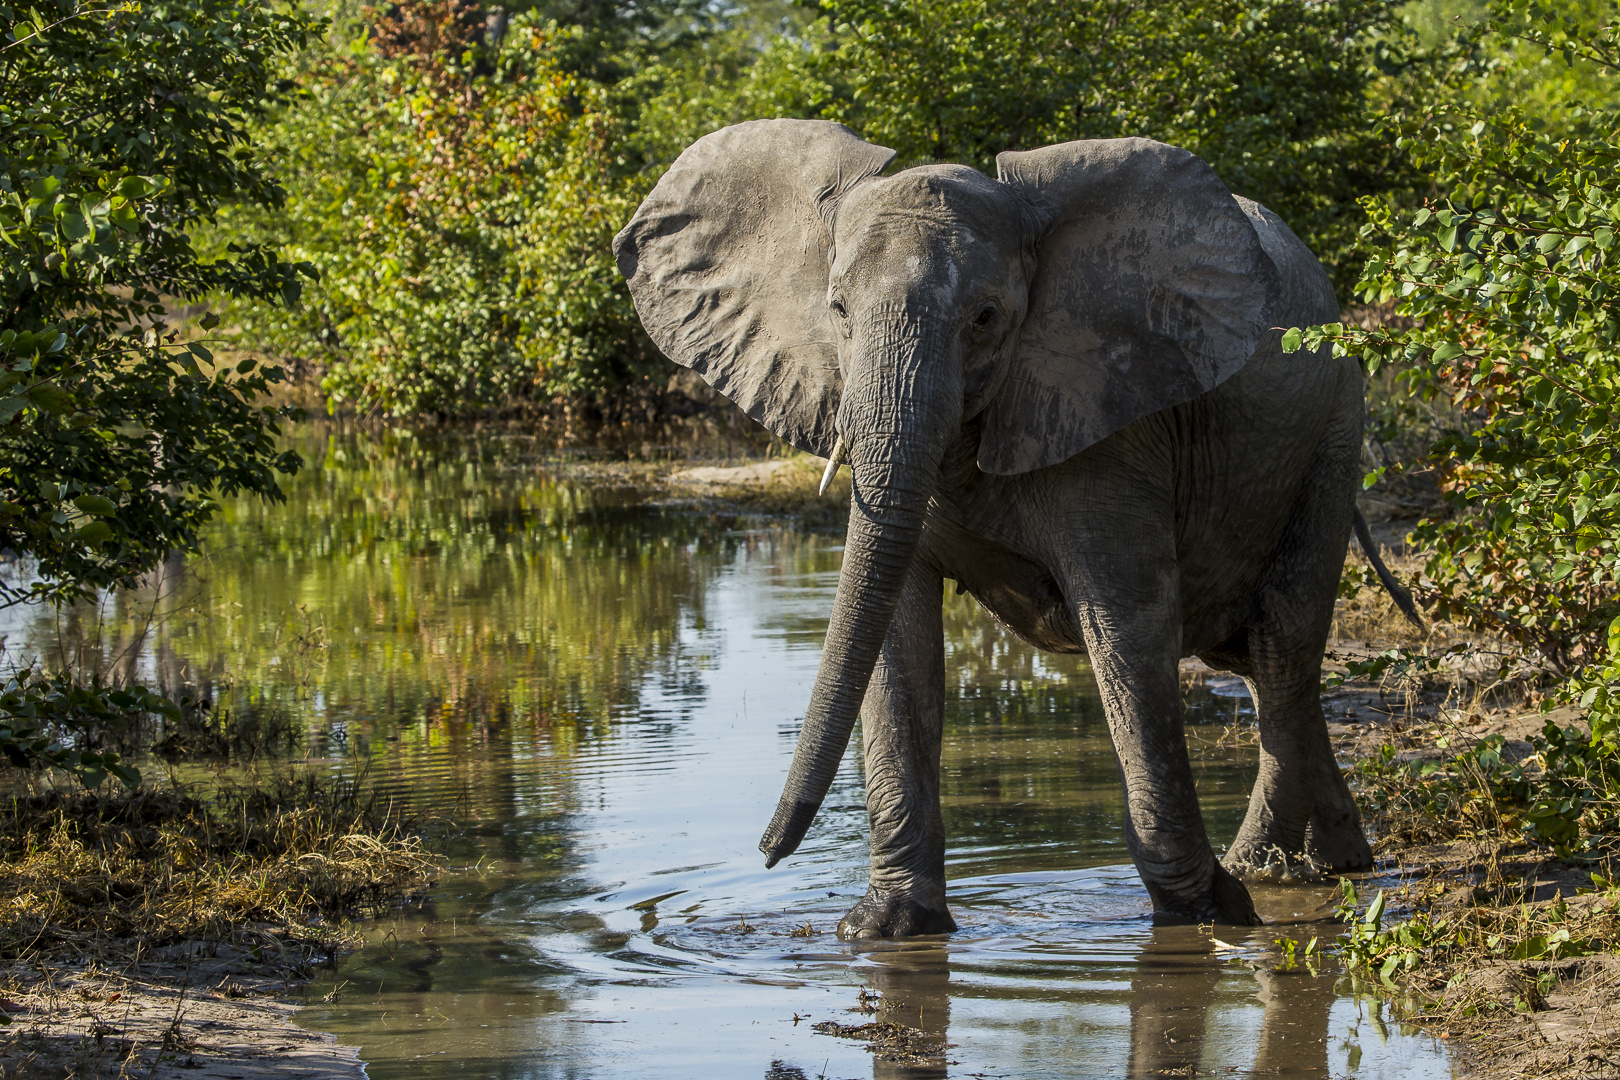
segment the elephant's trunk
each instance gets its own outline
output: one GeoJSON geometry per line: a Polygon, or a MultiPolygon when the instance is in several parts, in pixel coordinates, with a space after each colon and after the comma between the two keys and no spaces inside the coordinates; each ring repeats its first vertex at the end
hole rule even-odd
{"type": "Polygon", "coordinates": [[[877,325],[868,363],[858,363],[839,412],[840,426],[849,445],[853,491],[843,564],[820,665],[785,787],[760,847],[768,868],[796,850],[824,800],[846,748],[920,539],[928,501],[934,490],[946,441],[961,425],[960,376],[905,313],[896,311],[877,325]]]}

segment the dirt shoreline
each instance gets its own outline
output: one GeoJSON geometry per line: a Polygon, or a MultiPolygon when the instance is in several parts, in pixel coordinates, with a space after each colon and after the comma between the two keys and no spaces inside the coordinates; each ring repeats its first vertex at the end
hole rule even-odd
{"type": "Polygon", "coordinates": [[[14,966],[3,972],[7,989],[0,1001],[11,1022],[0,1037],[0,1076],[8,1080],[81,1080],[137,1076],[152,1080],[185,1077],[194,1080],[363,1080],[365,1073],[356,1048],[340,1045],[333,1036],[301,1028],[291,1019],[303,1003],[288,994],[304,981],[296,971],[277,974],[242,948],[197,942],[158,950],[159,957],[115,971],[92,964],[14,966]]]}

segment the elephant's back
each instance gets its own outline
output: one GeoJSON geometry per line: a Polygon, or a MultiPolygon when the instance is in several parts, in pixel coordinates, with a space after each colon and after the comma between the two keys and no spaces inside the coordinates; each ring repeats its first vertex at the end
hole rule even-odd
{"type": "Polygon", "coordinates": [[[1331,282],[1317,258],[1280,217],[1256,201],[1233,195],[1258,235],[1263,249],[1277,269],[1280,289],[1275,316],[1279,326],[1304,326],[1336,321],[1340,312],[1331,282]]]}

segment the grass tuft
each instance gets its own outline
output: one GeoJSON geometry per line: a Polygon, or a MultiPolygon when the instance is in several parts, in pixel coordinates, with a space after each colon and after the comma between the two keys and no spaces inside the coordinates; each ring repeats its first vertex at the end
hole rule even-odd
{"type": "Polygon", "coordinates": [[[347,943],[335,920],[377,911],[418,891],[437,875],[442,862],[396,812],[350,785],[305,779],[218,788],[205,795],[196,790],[144,788],[133,792],[74,791],[14,796],[0,803],[0,961],[47,957],[108,962],[152,948],[192,940],[224,941],[246,929],[329,949],[347,943]]]}

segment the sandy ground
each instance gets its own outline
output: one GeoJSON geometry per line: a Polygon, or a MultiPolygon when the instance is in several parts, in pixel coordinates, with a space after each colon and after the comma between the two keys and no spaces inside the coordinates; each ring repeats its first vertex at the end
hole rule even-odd
{"type": "Polygon", "coordinates": [[[86,1080],[117,1077],[184,1077],[193,1080],[361,1080],[365,1075],[354,1049],[338,1045],[332,1037],[306,1031],[290,1021],[298,1005],[285,996],[294,983],[265,971],[266,965],[232,946],[172,946],[128,971],[103,970],[93,965],[13,968],[5,973],[9,989],[0,1000],[12,1023],[0,1036],[0,1077],[86,1080]]]}

